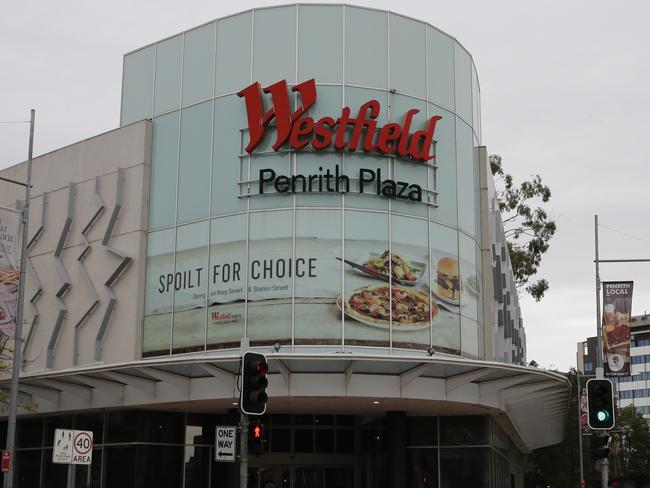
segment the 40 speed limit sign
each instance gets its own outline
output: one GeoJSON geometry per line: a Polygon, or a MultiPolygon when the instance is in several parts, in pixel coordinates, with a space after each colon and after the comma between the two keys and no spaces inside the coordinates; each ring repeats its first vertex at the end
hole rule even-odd
{"type": "Polygon", "coordinates": [[[93,435],[93,431],[85,431],[65,429],[55,429],[52,462],[59,464],[81,464],[90,465],[92,461],[93,435]]]}

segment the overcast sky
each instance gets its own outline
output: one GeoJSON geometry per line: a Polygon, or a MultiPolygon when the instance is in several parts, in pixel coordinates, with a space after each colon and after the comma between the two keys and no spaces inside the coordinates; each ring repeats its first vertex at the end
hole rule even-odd
{"type": "MultiPolygon", "coordinates": [[[[523,1],[359,1],[353,3],[387,9],[427,21],[458,39],[473,55],[481,84],[483,141],[489,152],[503,155],[505,168],[519,179],[539,173],[553,191],[549,209],[559,228],[539,274],[549,280],[551,288],[540,304],[525,298],[522,303],[528,343],[528,361],[535,359],[540,365],[565,370],[575,364],[576,342],[595,333],[594,214],[600,215],[600,258],[650,258],[650,175],[648,149],[650,129],[650,28],[650,1],[613,2],[604,0],[527,2],[523,1]]],[[[4,122],[29,119],[29,108],[37,109],[35,155],[41,154],[118,127],[119,121],[122,57],[126,52],[210,20],[256,6],[285,3],[243,0],[233,1],[166,0],[93,2],[85,0],[71,1],[29,0],[5,3],[0,22],[0,169],[26,159],[28,124],[8,124],[4,122]]],[[[635,280],[634,315],[650,309],[650,264],[602,264],[602,280],[635,280]]]]}

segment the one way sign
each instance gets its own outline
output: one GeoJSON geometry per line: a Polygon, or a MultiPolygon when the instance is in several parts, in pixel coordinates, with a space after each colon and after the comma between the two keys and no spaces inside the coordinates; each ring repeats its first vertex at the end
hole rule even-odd
{"type": "Polygon", "coordinates": [[[236,458],[236,427],[230,426],[216,426],[215,462],[235,462],[236,458]]]}

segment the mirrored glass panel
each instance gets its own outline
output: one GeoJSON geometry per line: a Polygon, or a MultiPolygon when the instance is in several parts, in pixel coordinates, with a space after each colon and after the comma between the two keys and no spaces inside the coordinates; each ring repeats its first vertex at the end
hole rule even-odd
{"type": "Polygon", "coordinates": [[[344,289],[338,304],[345,316],[345,345],[389,347],[390,333],[391,301],[387,267],[389,248],[388,237],[388,214],[372,212],[346,211],[345,216],[345,243],[344,248],[346,264],[344,268],[344,289]]]}
{"type": "Polygon", "coordinates": [[[239,347],[240,340],[245,334],[244,324],[246,288],[246,243],[247,221],[246,215],[235,215],[235,216],[213,219],[211,225],[209,274],[208,273],[209,291],[209,297],[207,341],[208,348],[239,347]]]}
{"type": "Polygon", "coordinates": [[[429,116],[437,115],[443,117],[437,121],[434,138],[435,142],[436,166],[433,177],[437,194],[436,199],[437,207],[429,207],[430,219],[455,226],[458,221],[457,168],[456,155],[456,130],[455,115],[429,103],[429,116]]]}
{"type": "Polygon", "coordinates": [[[146,275],[146,288],[144,312],[143,345],[143,355],[148,356],[166,354],[170,353],[172,309],[172,304],[174,289],[174,251],[175,229],[167,229],[157,232],[149,233],[148,238],[146,275]]]}
{"type": "Polygon", "coordinates": [[[153,124],[153,136],[152,159],[150,182],[149,211],[149,228],[154,229],[170,225],[175,222],[176,206],[176,187],[178,152],[179,112],[174,112],[167,115],[156,117],[153,124]]]}
{"type": "Polygon", "coordinates": [[[467,124],[472,125],[472,79],[471,58],[467,51],[456,42],[454,46],[455,60],[455,94],[456,112],[467,124]]]}
{"type": "Polygon", "coordinates": [[[477,269],[476,252],[476,244],[474,240],[461,232],[459,236],[460,264],[461,294],[461,314],[474,320],[478,320],[479,292],[479,281],[477,269]]]}
{"type": "Polygon", "coordinates": [[[124,58],[123,75],[121,124],[123,126],[146,118],[151,117],[153,105],[153,88],[154,78],[155,46],[153,45],[127,55],[124,58]]]}
{"type": "Polygon", "coordinates": [[[217,43],[216,66],[215,95],[219,96],[224,94],[235,93],[247,86],[251,83],[251,56],[252,50],[251,45],[252,11],[236,15],[217,21],[217,43]],[[232,48],[237,45],[237,49],[232,48]]]}
{"type": "MultiPolygon", "coordinates": [[[[431,301],[428,266],[429,260],[429,247],[428,224],[427,220],[391,215],[391,239],[390,260],[384,258],[384,268],[388,263],[387,275],[392,276],[392,300],[391,304],[392,326],[392,346],[398,348],[425,349],[431,343],[431,327],[439,318],[439,310],[431,308],[431,301]]],[[[377,258],[373,258],[373,264],[377,258]]]]}
{"type": "Polygon", "coordinates": [[[158,114],[178,109],[180,104],[183,42],[183,35],[178,35],[157,44],[156,56],[155,81],[154,114],[158,114]]]}
{"type": "Polygon", "coordinates": [[[390,88],[394,89],[401,93],[426,98],[427,87],[426,82],[427,78],[426,67],[426,44],[425,40],[426,24],[391,13],[389,14],[390,26],[390,88]]]}
{"type": "Polygon", "coordinates": [[[294,5],[285,7],[276,7],[255,10],[253,45],[254,49],[253,62],[253,81],[257,81],[266,86],[281,80],[285,80],[289,83],[296,83],[296,14],[298,8],[294,5]]]}
{"type": "Polygon", "coordinates": [[[313,78],[319,83],[341,83],[343,64],[341,57],[343,37],[343,6],[300,5],[298,21],[298,82],[313,78]]]}
{"type": "Polygon", "coordinates": [[[301,265],[304,269],[296,269],[295,280],[295,343],[307,345],[341,344],[342,324],[340,310],[337,304],[342,286],[341,275],[343,264],[340,260],[342,253],[342,219],[340,211],[326,210],[296,210],[296,266],[301,265]]]}
{"type": "Polygon", "coordinates": [[[209,276],[208,265],[208,247],[209,221],[205,221],[178,227],[177,231],[174,282],[174,321],[172,347],[174,353],[185,352],[204,349],[206,321],[206,297],[209,276]]]}
{"type": "Polygon", "coordinates": [[[472,131],[470,127],[460,119],[457,119],[456,127],[457,133],[457,158],[458,166],[457,170],[458,178],[458,211],[459,227],[471,235],[475,235],[476,229],[476,215],[477,205],[476,194],[478,190],[478,185],[476,184],[477,176],[475,168],[475,157],[473,145],[472,131]]]}
{"type": "Polygon", "coordinates": [[[181,127],[178,203],[178,214],[177,219],[179,223],[197,219],[207,217],[209,208],[212,131],[212,100],[198,105],[182,110],[181,127]]]}
{"type": "Polygon", "coordinates": [[[345,11],[345,45],[346,49],[345,70],[345,83],[369,87],[388,88],[388,58],[387,54],[388,20],[388,14],[384,12],[346,6],[345,11]]]}
{"type": "Polygon", "coordinates": [[[183,61],[183,83],[182,87],[183,95],[183,106],[204,100],[212,96],[214,83],[215,43],[215,23],[211,23],[185,33],[185,43],[183,61]]]}
{"type": "Polygon", "coordinates": [[[432,346],[437,350],[451,354],[460,354],[460,285],[458,258],[458,233],[455,229],[431,223],[430,228],[430,275],[432,299],[435,303],[432,308],[438,308],[438,316],[432,323],[432,346]]]}
{"type": "Polygon", "coordinates": [[[251,345],[271,345],[277,342],[281,344],[292,344],[292,310],[293,276],[308,272],[309,262],[299,262],[293,259],[293,211],[253,212],[249,218],[249,270],[247,324],[247,334],[251,341],[251,345]]]}
{"type": "Polygon", "coordinates": [[[454,40],[434,27],[427,27],[428,83],[428,93],[429,101],[451,111],[455,110],[454,97],[455,88],[454,85],[454,40]]]}

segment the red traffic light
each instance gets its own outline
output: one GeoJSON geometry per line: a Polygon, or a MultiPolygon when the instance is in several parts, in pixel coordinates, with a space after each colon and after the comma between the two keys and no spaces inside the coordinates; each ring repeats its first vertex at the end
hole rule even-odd
{"type": "Polygon", "coordinates": [[[256,372],[259,374],[267,374],[268,370],[268,363],[264,361],[262,362],[257,363],[256,368],[256,372]]]}

